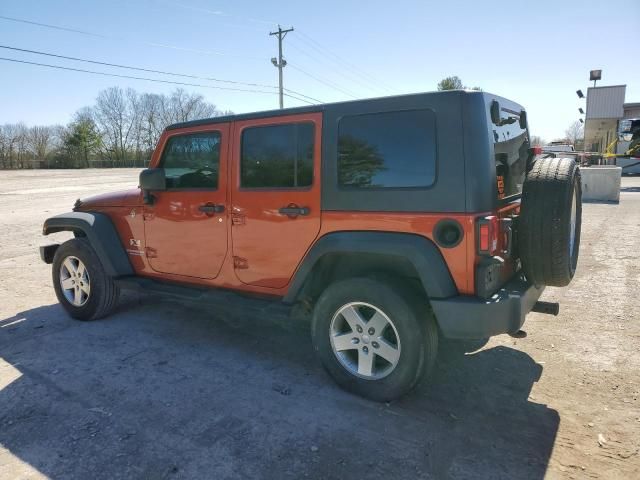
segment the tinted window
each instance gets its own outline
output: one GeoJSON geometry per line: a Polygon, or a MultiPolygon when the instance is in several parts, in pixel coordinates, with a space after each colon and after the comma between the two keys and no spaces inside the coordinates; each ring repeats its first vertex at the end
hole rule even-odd
{"type": "Polygon", "coordinates": [[[312,123],[298,123],[248,128],[243,131],[241,145],[241,187],[250,188],[268,187],[273,188],[285,188],[306,187],[312,185],[313,177],[314,127],[312,123]]]}
{"type": "Polygon", "coordinates": [[[174,136],[169,138],[162,155],[160,166],[164,168],[167,181],[167,188],[217,188],[218,184],[220,145],[221,136],[219,132],[207,132],[194,134],[174,136]]]}
{"type": "Polygon", "coordinates": [[[436,150],[435,125],[435,114],[430,110],[413,110],[343,117],[339,124],[338,155],[338,185],[352,187],[427,187],[433,183],[435,176],[436,150]]]}
{"type": "Polygon", "coordinates": [[[498,196],[504,198],[521,193],[524,180],[526,175],[527,161],[529,157],[529,142],[527,129],[520,126],[520,113],[502,108],[500,112],[500,121],[498,125],[492,123],[495,156],[498,196]]]}

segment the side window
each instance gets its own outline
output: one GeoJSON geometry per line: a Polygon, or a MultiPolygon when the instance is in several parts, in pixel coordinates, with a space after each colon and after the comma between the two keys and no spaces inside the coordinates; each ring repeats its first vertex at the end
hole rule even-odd
{"type": "Polygon", "coordinates": [[[341,187],[372,188],[395,188],[428,187],[434,183],[436,168],[436,148],[435,113],[430,110],[411,110],[342,117],[338,127],[338,182],[341,187]]]}
{"type": "Polygon", "coordinates": [[[163,152],[159,166],[164,169],[167,182],[167,189],[203,188],[214,189],[218,187],[221,136],[219,132],[205,132],[199,133],[173,136],[169,138],[163,152]]]}
{"type": "Polygon", "coordinates": [[[294,188],[311,186],[313,181],[313,160],[315,127],[312,122],[253,127],[243,129],[241,140],[240,179],[240,186],[244,188],[294,188]]]}

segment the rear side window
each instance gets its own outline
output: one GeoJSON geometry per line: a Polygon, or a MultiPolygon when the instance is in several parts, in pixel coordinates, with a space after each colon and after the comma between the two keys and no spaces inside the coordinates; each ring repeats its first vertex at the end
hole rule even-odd
{"type": "Polygon", "coordinates": [[[240,168],[241,172],[240,185],[244,188],[289,188],[308,187],[312,185],[313,179],[314,123],[303,123],[285,124],[247,128],[242,131],[240,168]]]}
{"type": "Polygon", "coordinates": [[[341,187],[372,188],[395,188],[428,187],[434,183],[436,170],[436,148],[435,115],[432,110],[412,110],[350,116],[345,116],[340,120],[338,130],[338,182],[341,187]]]}
{"type": "Polygon", "coordinates": [[[500,122],[492,122],[498,195],[500,199],[520,194],[525,179],[530,146],[526,124],[520,125],[520,117],[521,113],[504,108],[500,108],[500,122]]]}
{"type": "Polygon", "coordinates": [[[218,187],[221,134],[218,132],[199,133],[173,136],[168,139],[161,158],[160,167],[164,169],[168,189],[199,188],[214,189],[218,187]]]}

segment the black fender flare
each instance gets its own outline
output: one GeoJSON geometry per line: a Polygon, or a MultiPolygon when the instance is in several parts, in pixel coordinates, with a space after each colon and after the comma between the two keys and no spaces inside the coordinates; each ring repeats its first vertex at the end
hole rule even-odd
{"type": "Polygon", "coordinates": [[[106,214],[91,212],[69,212],[46,219],[43,226],[43,235],[48,235],[55,232],[66,231],[82,232],[86,237],[100,260],[107,274],[114,277],[133,275],[134,271],[117,232],[111,220],[106,214]]]}
{"type": "Polygon", "coordinates": [[[325,255],[339,253],[366,253],[400,257],[407,259],[415,268],[426,291],[429,298],[446,298],[455,296],[458,292],[446,263],[438,247],[428,238],[415,234],[387,232],[358,232],[347,231],[330,233],[318,239],[307,253],[296,272],[283,301],[287,303],[293,303],[302,290],[304,284],[317,262],[325,255]]]}

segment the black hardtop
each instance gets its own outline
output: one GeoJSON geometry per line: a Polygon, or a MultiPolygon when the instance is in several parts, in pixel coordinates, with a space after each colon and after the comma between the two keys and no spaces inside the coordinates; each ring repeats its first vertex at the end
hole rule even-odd
{"type": "Polygon", "coordinates": [[[490,107],[493,101],[497,101],[502,112],[518,115],[524,110],[519,104],[487,92],[467,90],[450,90],[383,97],[284,109],[222,116],[170,125],[167,130],[172,131],[191,127],[213,125],[245,120],[274,118],[291,115],[319,112],[323,114],[322,127],[322,189],[321,206],[324,211],[422,212],[427,211],[447,213],[493,211],[498,205],[494,143],[495,129],[490,116],[490,107]],[[435,134],[436,138],[436,165],[435,180],[432,185],[423,187],[400,187],[357,189],[339,186],[337,169],[338,161],[338,130],[341,119],[351,116],[407,110],[431,110],[436,116],[435,134]]]}
{"type": "Polygon", "coordinates": [[[495,95],[490,94],[486,92],[469,90],[449,90],[447,91],[441,91],[417,93],[362,99],[348,101],[328,103],[299,107],[262,111],[220,116],[172,124],[165,128],[168,130],[172,130],[184,128],[237,121],[268,118],[299,114],[318,112],[323,112],[334,107],[341,108],[347,108],[351,110],[359,105],[364,106],[368,104],[376,103],[385,109],[392,107],[394,103],[398,102],[404,104],[409,100],[413,99],[418,103],[422,103],[432,97],[436,96],[439,98],[447,96],[458,97],[462,95],[490,97],[492,99],[503,100],[513,105],[513,103],[495,95]]]}

